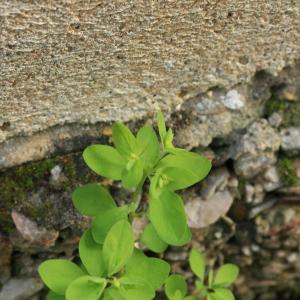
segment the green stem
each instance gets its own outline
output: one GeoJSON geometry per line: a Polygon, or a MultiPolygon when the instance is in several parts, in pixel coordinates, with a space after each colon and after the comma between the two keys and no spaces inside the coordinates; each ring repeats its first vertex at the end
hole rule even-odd
{"type": "Polygon", "coordinates": [[[134,207],[133,211],[130,212],[129,216],[129,220],[132,224],[134,218],[136,215],[136,209],[138,208],[141,198],[143,187],[144,184],[147,177],[147,174],[144,174],[142,179],[136,189],[132,197],[131,203],[134,207]]]}

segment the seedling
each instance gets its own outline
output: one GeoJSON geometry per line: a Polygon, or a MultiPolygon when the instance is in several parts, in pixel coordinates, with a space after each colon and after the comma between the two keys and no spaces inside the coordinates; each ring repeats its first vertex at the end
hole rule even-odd
{"type": "MultiPolygon", "coordinates": [[[[210,270],[208,274],[208,279],[206,284],[205,278],[206,279],[205,275],[206,271],[205,262],[205,257],[200,251],[193,249],[190,254],[189,261],[191,269],[197,278],[196,283],[196,289],[199,295],[208,300],[234,300],[235,298],[232,292],[228,287],[235,281],[239,273],[239,269],[236,265],[232,264],[225,264],[219,268],[215,276],[214,275],[213,270],[210,270]]],[[[187,285],[183,277],[179,275],[172,275],[166,280],[165,287],[165,291],[167,296],[169,300],[197,300],[196,296],[186,296],[187,292],[187,285]]]]}
{"type": "Polygon", "coordinates": [[[213,270],[210,270],[208,274],[208,281],[205,285],[205,259],[203,254],[196,250],[192,250],[189,258],[190,266],[192,270],[198,278],[196,281],[196,287],[200,294],[204,296],[208,300],[234,300],[235,298],[232,292],[228,287],[235,281],[239,273],[239,269],[236,265],[232,264],[225,264],[218,269],[216,275],[214,276],[213,270]]]}
{"type": "MultiPolygon", "coordinates": [[[[198,154],[174,147],[172,143],[173,135],[171,129],[166,129],[163,115],[159,112],[158,117],[159,141],[152,127],[144,127],[139,130],[136,136],[122,123],[114,124],[112,132],[114,147],[106,145],[92,145],[86,148],[83,154],[84,161],[95,173],[113,180],[119,180],[124,188],[133,191],[132,201],[128,205],[117,206],[107,189],[96,183],[87,184],[76,189],[72,195],[74,205],[82,215],[92,217],[92,225],[82,236],[79,245],[80,266],[68,260],[56,259],[46,261],[39,266],[39,274],[50,290],[47,300],[147,300],[154,299],[156,290],[161,287],[169,276],[170,268],[169,264],[161,259],[148,257],[135,247],[136,242],[140,242],[153,251],[158,253],[163,252],[169,245],[182,246],[191,240],[191,233],[188,227],[183,201],[176,191],[191,186],[206,177],[210,170],[211,164],[209,160],[198,154]],[[150,182],[149,195],[149,204],[147,210],[143,212],[149,221],[139,241],[135,240],[132,228],[132,223],[137,214],[144,185],[146,180],[150,182]]],[[[186,297],[185,300],[190,300],[195,298],[186,297]]],[[[211,287],[216,289],[216,283],[211,287]]]]}

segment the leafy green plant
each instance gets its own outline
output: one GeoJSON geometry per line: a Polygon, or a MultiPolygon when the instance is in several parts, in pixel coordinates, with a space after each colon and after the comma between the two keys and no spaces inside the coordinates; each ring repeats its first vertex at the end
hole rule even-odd
{"type": "MultiPolygon", "coordinates": [[[[169,245],[180,246],[190,241],[191,233],[188,227],[183,201],[176,191],[188,187],[200,181],[207,176],[211,167],[210,161],[201,155],[177,148],[172,144],[173,134],[171,129],[167,130],[162,112],[157,115],[160,143],[152,127],[144,127],[139,130],[136,136],[122,123],[113,124],[112,135],[114,147],[106,145],[92,145],[86,148],[83,154],[84,162],[97,174],[113,180],[120,180],[124,188],[133,191],[132,200],[129,204],[118,206],[108,191],[103,187],[96,183],[87,184],[76,189],[72,195],[73,204],[81,214],[92,218],[91,227],[82,235],[79,246],[80,265],[61,259],[48,260],[42,263],[39,268],[39,273],[42,279],[49,289],[48,300],[59,300],[63,299],[72,300],[149,300],[155,298],[155,291],[161,287],[169,276],[170,268],[169,264],[163,260],[147,256],[135,246],[140,242],[153,251],[159,253],[164,251],[169,245]],[[140,209],[141,196],[146,181],[150,183],[149,192],[149,204],[147,209],[144,213],[149,222],[139,240],[135,238],[132,228],[132,223],[135,217],[141,214],[140,209]]],[[[184,300],[190,300],[195,298],[187,297],[184,300]]]]}
{"type": "Polygon", "coordinates": [[[205,258],[203,254],[197,250],[193,249],[190,254],[189,260],[190,266],[192,270],[198,278],[196,282],[196,286],[201,295],[205,296],[209,300],[234,300],[235,298],[228,286],[232,284],[236,279],[239,273],[239,269],[236,265],[232,264],[225,264],[218,269],[215,276],[213,270],[209,270],[207,284],[205,284],[205,258]]]}
{"type": "MultiPolygon", "coordinates": [[[[208,279],[206,283],[205,276],[206,272],[205,259],[204,255],[199,251],[193,248],[191,252],[190,251],[189,261],[191,269],[197,278],[196,283],[196,287],[197,293],[208,300],[234,300],[235,298],[232,292],[228,287],[235,281],[239,273],[239,269],[236,265],[232,264],[225,264],[218,269],[215,276],[213,270],[208,271],[208,279]]],[[[187,292],[187,285],[184,278],[179,275],[172,275],[166,280],[165,287],[165,292],[169,300],[197,300],[196,296],[186,296],[187,292]]]]}

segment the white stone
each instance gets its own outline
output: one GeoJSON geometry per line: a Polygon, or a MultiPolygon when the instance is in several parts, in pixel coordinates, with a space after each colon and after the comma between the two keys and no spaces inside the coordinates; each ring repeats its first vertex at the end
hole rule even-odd
{"type": "Polygon", "coordinates": [[[240,95],[237,90],[229,90],[226,95],[221,97],[221,100],[225,107],[226,107],[233,110],[237,110],[241,109],[244,105],[244,103],[240,95]]]}

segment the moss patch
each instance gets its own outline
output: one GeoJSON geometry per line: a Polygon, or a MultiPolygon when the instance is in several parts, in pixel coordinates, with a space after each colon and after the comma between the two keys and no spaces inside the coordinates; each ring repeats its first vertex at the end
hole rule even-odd
{"type": "Polygon", "coordinates": [[[28,163],[18,167],[10,169],[3,173],[0,173],[0,232],[4,233],[8,233],[14,229],[14,225],[11,218],[11,213],[12,209],[17,209],[21,211],[27,216],[42,223],[47,216],[51,216],[53,209],[47,200],[50,194],[57,193],[58,197],[66,191],[70,191],[80,184],[84,184],[90,182],[97,182],[100,178],[93,172],[88,169],[82,160],[81,153],[76,153],[63,156],[55,157],[41,161],[28,163]],[[51,171],[58,164],[62,170],[62,175],[61,180],[54,186],[50,184],[50,179],[51,171]],[[40,188],[43,188],[42,193],[40,188]]]}
{"type": "Polygon", "coordinates": [[[22,209],[25,214],[33,218],[42,217],[44,216],[47,209],[44,205],[35,205],[28,201],[28,194],[38,187],[46,183],[50,173],[50,170],[56,165],[56,159],[48,159],[43,161],[26,164],[9,171],[0,175],[0,197],[1,201],[0,206],[0,231],[4,233],[8,233],[14,229],[13,223],[10,216],[11,211],[13,208],[22,209]]]}
{"type": "Polygon", "coordinates": [[[298,127],[300,126],[300,102],[293,101],[281,100],[272,97],[266,102],[264,111],[267,118],[268,117],[273,113],[276,112],[280,112],[282,115],[283,119],[280,127],[285,128],[293,126],[298,127]]]}
{"type": "Polygon", "coordinates": [[[283,182],[285,186],[293,186],[299,184],[299,179],[297,176],[296,166],[294,165],[293,161],[287,158],[280,158],[278,161],[278,168],[281,179],[283,182]]]}

